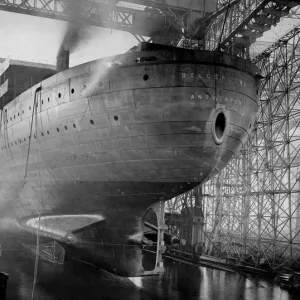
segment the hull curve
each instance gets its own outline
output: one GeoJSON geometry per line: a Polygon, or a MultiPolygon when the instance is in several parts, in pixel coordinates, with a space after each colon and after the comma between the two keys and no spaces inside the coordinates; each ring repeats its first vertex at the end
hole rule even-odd
{"type": "MultiPolygon", "coordinates": [[[[111,249],[105,250],[103,244],[128,243],[128,237],[142,231],[141,218],[147,208],[159,201],[168,200],[191,189],[218,173],[246,141],[254,123],[257,110],[258,83],[256,77],[258,70],[248,62],[225,54],[202,51],[195,51],[143,44],[139,51],[95,61],[69,69],[49,78],[25,92],[3,108],[1,122],[0,151],[0,180],[1,197],[0,208],[3,217],[17,220],[19,230],[27,220],[38,215],[101,214],[106,220],[95,225],[94,240],[102,240],[102,249],[81,244],[77,249],[91,257],[104,257],[111,254],[111,249]],[[125,231],[124,224],[130,224],[125,231]]],[[[109,267],[124,275],[140,273],[140,248],[133,247],[127,254],[128,247],[115,252],[113,262],[125,256],[129,264],[115,263],[118,267],[109,267]]]]}

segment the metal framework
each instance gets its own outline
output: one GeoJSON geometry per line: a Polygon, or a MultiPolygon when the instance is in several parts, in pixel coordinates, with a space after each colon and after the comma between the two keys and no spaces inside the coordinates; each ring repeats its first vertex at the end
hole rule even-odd
{"type": "MultiPolygon", "coordinates": [[[[142,7],[126,5],[112,5],[110,1],[84,1],[84,5],[80,6],[82,21],[87,25],[109,28],[117,30],[121,30],[129,32],[135,35],[144,36],[151,36],[157,32],[164,32],[168,26],[168,22],[165,16],[156,10],[148,10],[146,13],[142,7]]],[[[69,21],[69,12],[73,5],[81,1],[61,0],[51,0],[47,1],[43,0],[0,0],[0,10],[48,18],[65,21],[69,21]]]]}
{"type": "Polygon", "coordinates": [[[84,2],[77,0],[73,1],[69,0],[0,0],[0,10],[65,21],[69,21],[69,13],[76,5],[79,6],[81,20],[83,24],[130,32],[136,37],[139,42],[144,40],[144,37],[150,37],[150,41],[167,44],[177,45],[182,38],[187,34],[187,30],[186,26],[189,13],[189,9],[173,7],[166,5],[164,0],[131,0],[121,1],[95,0],[84,0],[84,2]]]}
{"type": "MultiPolygon", "coordinates": [[[[300,128],[300,33],[298,28],[293,30],[254,60],[260,68],[263,76],[258,117],[251,140],[243,149],[217,177],[202,186],[202,204],[205,223],[204,230],[206,237],[206,253],[234,259],[258,267],[265,265],[273,269],[284,267],[300,267],[300,128]]],[[[186,205],[194,206],[192,192],[172,200],[167,206],[168,210],[175,220],[175,212],[180,213],[186,205]]],[[[168,220],[170,228],[174,228],[174,222],[168,220]]]]}
{"type": "Polygon", "coordinates": [[[244,57],[249,57],[249,49],[250,45],[257,41],[255,40],[262,36],[264,32],[270,30],[272,25],[276,25],[280,20],[280,18],[287,16],[292,8],[299,4],[295,1],[269,0],[244,0],[230,1],[219,1],[219,6],[222,12],[215,17],[210,24],[206,33],[205,40],[205,45],[207,50],[214,50],[218,48],[222,49],[227,52],[244,57]]]}
{"type": "MultiPolygon", "coordinates": [[[[217,256],[231,258],[258,267],[264,264],[273,269],[279,268],[283,266],[300,267],[300,127],[300,29],[296,28],[267,49],[253,60],[262,71],[261,99],[258,117],[251,139],[243,149],[217,177],[194,190],[166,203],[166,222],[169,232],[178,235],[189,243],[182,245],[184,251],[212,254],[217,256]],[[204,245],[199,248],[199,241],[203,241],[204,245]]],[[[82,16],[86,24],[126,31],[135,35],[139,40],[143,40],[143,36],[151,36],[152,40],[177,45],[180,40],[182,45],[189,48],[202,47],[212,50],[219,48],[244,57],[249,57],[249,46],[267,30],[278,23],[280,19],[288,14],[291,8],[297,5],[297,1],[277,0],[219,0],[219,11],[211,16],[212,20],[205,34],[205,43],[200,41],[202,35],[196,30],[193,36],[185,36],[188,11],[176,9],[166,6],[164,0],[128,0],[129,3],[144,5],[143,9],[136,6],[109,5],[109,1],[89,1],[82,12],[82,16]],[[145,20],[149,20],[149,26],[140,26],[145,20]]],[[[8,11],[68,21],[68,11],[72,2],[59,0],[0,0],[0,9],[8,11]]]]}

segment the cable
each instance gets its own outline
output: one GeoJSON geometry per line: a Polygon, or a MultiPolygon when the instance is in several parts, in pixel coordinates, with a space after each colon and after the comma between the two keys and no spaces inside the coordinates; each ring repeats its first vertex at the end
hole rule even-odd
{"type": "MultiPolygon", "coordinates": [[[[32,134],[33,120],[36,108],[37,93],[40,91],[41,91],[41,85],[40,87],[36,89],[34,99],[32,114],[30,127],[30,131],[29,140],[27,156],[26,160],[25,171],[24,179],[26,180],[27,176],[28,169],[28,165],[30,153],[30,149],[32,137],[32,134]]],[[[37,124],[36,125],[37,127],[37,124]]]]}
{"type": "MultiPolygon", "coordinates": [[[[27,178],[28,164],[30,152],[30,148],[32,136],[32,133],[34,114],[35,116],[36,141],[37,149],[38,165],[39,177],[41,192],[41,196],[42,198],[41,178],[40,174],[39,159],[39,154],[38,139],[37,128],[38,124],[37,119],[37,111],[36,113],[37,101],[38,93],[41,92],[41,86],[36,89],[35,94],[33,108],[31,123],[30,128],[30,135],[28,149],[26,164],[25,173],[25,177],[24,175],[25,183],[27,178]]],[[[39,225],[37,226],[36,237],[37,235],[36,242],[36,251],[34,269],[34,274],[33,285],[32,289],[31,300],[34,300],[34,296],[35,290],[38,271],[39,254],[40,248],[40,218],[41,218],[39,210],[36,207],[34,203],[33,199],[29,198],[33,206],[34,207],[39,218],[39,225]]]]}
{"type": "Polygon", "coordinates": [[[39,226],[37,228],[37,234],[36,251],[35,259],[34,270],[34,274],[33,285],[32,289],[31,300],[34,300],[34,296],[36,284],[37,277],[38,271],[39,253],[40,249],[39,248],[40,243],[39,239],[40,223],[40,215],[39,218],[39,226]]]}
{"type": "MultiPolygon", "coordinates": [[[[21,189],[15,191],[22,197],[22,190],[27,182],[28,168],[30,154],[32,134],[33,132],[33,128],[34,114],[36,117],[35,123],[36,135],[37,152],[38,166],[39,180],[41,191],[41,200],[43,197],[42,186],[41,182],[40,165],[39,155],[38,134],[37,129],[38,125],[37,118],[37,112],[36,108],[38,103],[38,93],[41,92],[41,85],[35,91],[33,107],[32,115],[31,116],[30,131],[28,148],[26,160],[24,179],[24,184],[21,189]]],[[[39,224],[35,231],[37,236],[36,241],[36,251],[34,267],[34,275],[32,291],[31,296],[31,300],[35,299],[34,298],[38,272],[38,268],[40,247],[40,226],[41,216],[39,211],[35,205],[34,201],[31,196],[27,198],[34,208],[39,218],[39,224]]],[[[90,106],[90,102],[95,92],[97,86],[95,85],[90,96],[86,98],[88,99],[87,104],[83,114],[79,123],[82,122],[89,108],[92,115],[92,111],[90,106]]],[[[5,147],[9,153],[6,155],[12,159],[8,159],[12,169],[15,174],[15,168],[16,164],[13,157],[9,147],[5,147]]],[[[3,119],[4,129],[4,138],[8,146],[8,138],[7,129],[6,114],[4,114],[4,120],[2,114],[1,117],[3,119]]],[[[73,139],[75,139],[77,134],[79,131],[79,125],[73,135],[73,139]]],[[[24,212],[22,205],[21,208],[24,212]]],[[[23,197],[25,200],[27,197],[23,197]]],[[[7,181],[9,185],[11,184],[7,181]]],[[[62,149],[62,147],[59,148],[62,149]]]]}

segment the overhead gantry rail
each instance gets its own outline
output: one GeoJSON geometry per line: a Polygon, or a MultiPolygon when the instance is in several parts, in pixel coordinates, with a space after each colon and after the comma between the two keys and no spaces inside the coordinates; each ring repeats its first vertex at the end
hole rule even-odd
{"type": "MultiPolygon", "coordinates": [[[[135,35],[146,36],[150,37],[157,32],[162,32],[167,29],[168,23],[167,18],[162,14],[155,10],[149,11],[145,11],[141,8],[124,5],[112,5],[110,1],[84,1],[84,5],[81,6],[81,13],[82,21],[87,25],[95,26],[130,32],[135,35]]],[[[69,20],[68,12],[73,4],[70,0],[18,0],[0,0],[0,10],[47,18],[65,21],[69,20]]]]}
{"type": "MultiPolygon", "coordinates": [[[[88,25],[101,27],[130,32],[140,41],[145,37],[150,37],[152,41],[165,44],[177,45],[181,38],[187,35],[189,22],[193,22],[203,13],[201,11],[203,4],[193,4],[192,10],[181,2],[176,0],[127,0],[123,1],[115,0],[83,0],[85,1],[78,0],[74,1],[68,0],[0,0],[0,10],[65,21],[69,20],[69,12],[75,5],[80,6],[80,16],[84,24],[88,25]]],[[[203,7],[209,7],[210,11],[215,9],[217,0],[211,0],[203,7]]]]}
{"type": "Polygon", "coordinates": [[[159,12],[165,16],[166,20],[167,27],[162,31],[154,35],[152,35],[150,41],[177,46],[179,42],[182,38],[186,37],[188,33],[188,20],[190,12],[190,8],[189,7],[169,5],[168,3],[173,2],[166,0],[126,0],[127,3],[132,3],[138,5],[142,5],[151,10],[155,10],[159,12]]]}
{"type": "Polygon", "coordinates": [[[223,12],[215,17],[212,21],[209,26],[205,36],[205,41],[206,49],[213,50],[220,48],[224,49],[225,51],[245,57],[249,57],[249,46],[255,42],[257,38],[261,37],[265,31],[270,30],[272,25],[278,24],[281,18],[287,16],[292,8],[300,4],[299,1],[279,0],[255,0],[251,1],[247,0],[240,0],[238,1],[234,1],[228,5],[228,9],[223,8],[227,6],[222,7],[223,12]]]}
{"type": "Polygon", "coordinates": [[[127,0],[123,1],[115,0],[78,0],[74,1],[68,0],[0,0],[0,10],[66,21],[69,20],[69,11],[75,5],[80,5],[82,22],[87,25],[95,26],[130,32],[141,42],[146,37],[150,37],[150,41],[177,46],[184,46],[184,42],[188,40],[202,41],[201,45],[210,50],[214,50],[220,47],[225,51],[245,57],[249,57],[249,46],[262,36],[265,31],[270,30],[272,25],[276,25],[280,20],[280,18],[288,15],[292,7],[299,5],[299,1],[279,0],[246,0],[218,1],[218,11],[215,11],[217,6],[217,0],[207,1],[205,5],[193,2],[187,6],[188,1],[170,0],[127,0]]]}
{"type": "Polygon", "coordinates": [[[163,44],[178,45],[179,41],[192,35],[200,19],[210,16],[216,10],[217,4],[217,0],[205,0],[200,2],[189,0],[127,0],[123,1],[115,0],[14,0],[0,0],[0,10],[65,21],[69,20],[68,15],[70,10],[75,6],[80,6],[80,15],[82,23],[88,25],[101,27],[130,32],[140,41],[144,40],[144,37],[149,37],[151,41],[163,44]]]}
{"type": "Polygon", "coordinates": [[[266,49],[261,53],[259,55],[252,59],[252,62],[256,64],[260,61],[265,58],[269,58],[270,54],[279,48],[283,45],[287,44],[288,42],[300,33],[300,28],[296,27],[290,31],[276,42],[266,49]]]}

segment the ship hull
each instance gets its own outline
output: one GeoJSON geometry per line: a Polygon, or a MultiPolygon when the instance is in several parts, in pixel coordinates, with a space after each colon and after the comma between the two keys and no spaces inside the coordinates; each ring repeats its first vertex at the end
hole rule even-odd
{"type": "Polygon", "coordinates": [[[35,86],[4,107],[1,128],[1,168],[1,198],[0,207],[4,217],[18,221],[17,229],[32,230],[26,221],[37,216],[96,215],[103,216],[103,220],[92,226],[98,233],[93,236],[97,243],[102,239],[103,246],[96,250],[93,246],[81,243],[75,246],[88,256],[102,258],[109,254],[111,261],[119,261],[123,256],[129,263],[115,263],[118,274],[140,274],[141,249],[135,245],[128,246],[129,237],[141,233],[143,213],[153,204],[168,200],[189,190],[213,176],[224,167],[247,139],[255,120],[258,90],[255,68],[242,60],[223,54],[216,55],[211,53],[163,48],[157,48],[118,56],[93,62],[64,71],[35,86]],[[118,244],[127,245],[112,252],[108,244],[118,244]]]}

